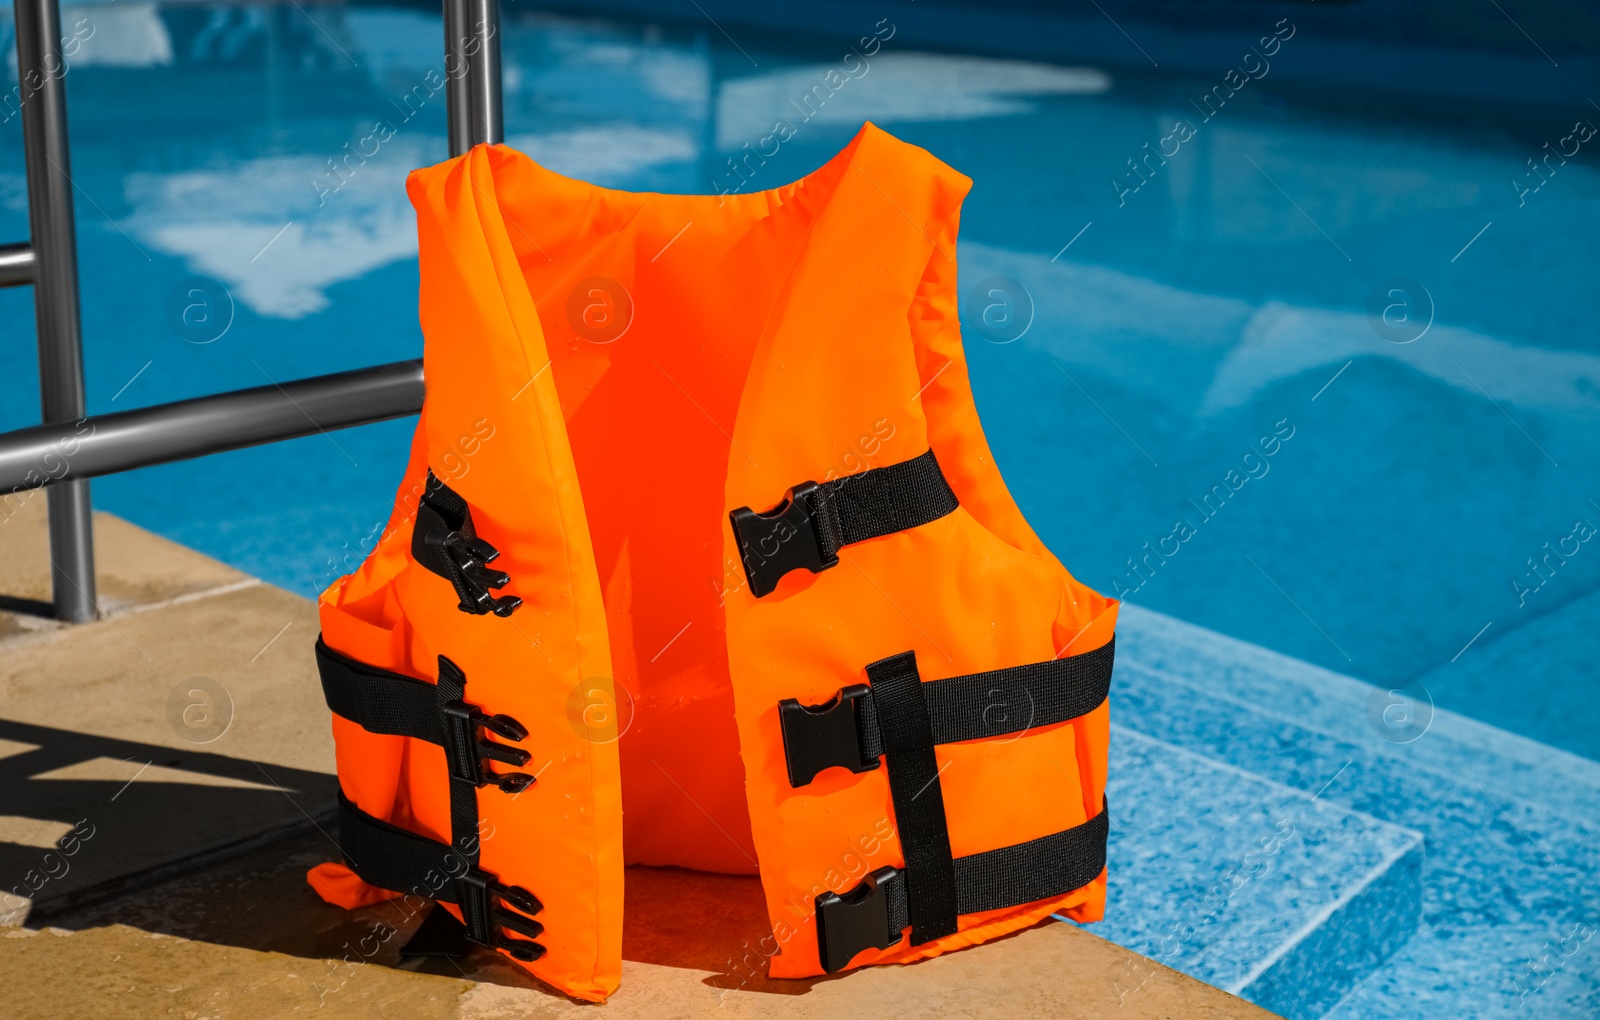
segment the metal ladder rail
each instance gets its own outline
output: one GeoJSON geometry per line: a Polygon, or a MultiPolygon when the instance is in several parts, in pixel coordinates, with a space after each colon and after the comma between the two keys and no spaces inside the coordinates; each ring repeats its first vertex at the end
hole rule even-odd
{"type": "MultiPolygon", "coordinates": [[[[47,423],[77,420],[86,413],[72,185],[67,131],[59,9],[57,3],[17,1],[14,9],[31,242],[12,252],[11,265],[18,276],[25,269],[34,291],[42,418],[47,423]]],[[[87,479],[63,479],[47,493],[54,611],[59,618],[81,623],[96,616],[91,502],[87,479]]]]}
{"type": "MultiPolygon", "coordinates": [[[[59,619],[83,623],[97,617],[89,478],[419,413],[425,393],[421,360],[412,360],[98,416],[86,416],[73,200],[64,83],[67,68],[61,48],[59,0],[14,0],[31,241],[0,246],[0,286],[34,285],[43,425],[0,434],[0,501],[47,486],[54,613],[59,619]]],[[[503,140],[498,0],[443,0],[449,146],[452,158],[481,143],[497,144],[503,140]]]]}

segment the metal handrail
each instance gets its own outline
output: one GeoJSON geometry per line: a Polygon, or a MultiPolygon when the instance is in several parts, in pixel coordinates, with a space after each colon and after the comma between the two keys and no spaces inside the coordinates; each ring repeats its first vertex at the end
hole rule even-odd
{"type": "Polygon", "coordinates": [[[71,479],[82,479],[402,417],[420,412],[424,393],[422,362],[418,359],[86,418],[80,421],[47,424],[7,433],[0,444],[0,490],[16,491],[71,479]]]}
{"type": "Polygon", "coordinates": [[[0,287],[19,286],[30,284],[33,280],[34,258],[32,247],[28,242],[0,245],[0,287]]]}
{"type": "MultiPolygon", "coordinates": [[[[88,478],[419,413],[425,391],[419,359],[90,417],[86,413],[64,82],[67,68],[61,49],[58,0],[14,0],[32,238],[27,242],[0,246],[0,286],[34,284],[44,425],[0,434],[0,495],[48,486],[54,611],[58,618],[81,623],[97,616],[88,478]]],[[[498,144],[503,138],[498,0],[443,0],[450,155],[457,156],[479,143],[498,144]]]]}
{"type": "MultiPolygon", "coordinates": [[[[64,80],[66,72],[57,0],[15,0],[15,25],[30,227],[31,279],[34,290],[42,417],[45,423],[78,420],[86,414],[72,180],[67,128],[64,80]]],[[[54,611],[58,617],[80,623],[97,616],[90,493],[86,479],[64,479],[47,494],[54,611]]]]}

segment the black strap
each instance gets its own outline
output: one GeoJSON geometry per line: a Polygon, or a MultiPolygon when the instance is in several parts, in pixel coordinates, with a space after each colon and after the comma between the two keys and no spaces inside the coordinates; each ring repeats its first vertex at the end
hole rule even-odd
{"type": "MultiPolygon", "coordinates": [[[[935,745],[996,737],[1062,723],[1092,711],[1106,700],[1111,685],[1114,657],[1114,639],[1099,648],[1079,655],[923,683],[919,689],[925,700],[935,745]]],[[[877,686],[854,685],[841,689],[829,703],[807,707],[794,698],[780,701],[779,712],[790,782],[795,788],[809,784],[821,770],[839,765],[858,773],[876,769],[884,750],[877,686]]]]}
{"type": "Polygon", "coordinates": [[[336,714],[374,733],[409,736],[443,746],[446,741],[442,716],[437,708],[435,684],[371,666],[332,650],[319,635],[314,649],[327,705],[336,714]]]}
{"type": "MultiPolygon", "coordinates": [[[[463,915],[464,939],[531,962],[544,954],[545,948],[532,940],[544,927],[527,916],[543,909],[536,897],[521,887],[504,885],[478,867],[480,852],[478,790],[489,783],[510,794],[524,790],[536,777],[523,773],[496,773],[488,767],[489,760],[522,766],[532,758],[528,751],[486,739],[485,729],[513,742],[527,738],[527,729],[507,715],[488,716],[467,700],[467,675],[448,657],[439,655],[437,682],[431,683],[366,664],[330,649],[319,635],[316,654],[326,701],[332,711],[372,732],[408,736],[438,744],[444,749],[448,768],[452,844],[447,845],[384,822],[360,810],[339,791],[341,847],[355,872],[370,885],[458,904],[463,915]]],[[[452,943],[448,922],[440,921],[428,927],[414,953],[425,955],[447,951],[452,943]]]]}
{"type": "Polygon", "coordinates": [[[809,481],[793,486],[787,499],[768,512],[758,513],[745,506],[729,514],[751,590],[759,598],[771,592],[788,571],[804,568],[816,573],[838,564],[838,551],[844,546],[914,528],[946,516],[960,505],[931,450],[912,460],[867,470],[822,484],[809,481]]]}
{"type": "Polygon", "coordinates": [[[1102,811],[1082,824],[1026,842],[955,859],[958,914],[969,914],[1005,908],[1063,895],[1092,882],[1105,869],[1109,822],[1108,806],[1103,802],[1102,811]]]}
{"type": "Polygon", "coordinates": [[[905,862],[905,889],[908,901],[912,945],[919,945],[957,931],[957,888],[930,718],[913,652],[908,651],[871,663],[865,668],[873,689],[896,822],[905,862]]]}
{"type": "MultiPolygon", "coordinates": [[[[1114,638],[1101,647],[1082,654],[931,682],[921,685],[936,745],[997,737],[1063,722],[1083,715],[1098,707],[1109,696],[1114,656],[1114,638]]],[[[875,695],[863,704],[862,748],[866,757],[875,758],[883,753],[875,695]]]]}
{"type": "Polygon", "coordinates": [[[518,767],[528,764],[530,752],[486,739],[484,729],[512,742],[526,739],[527,731],[517,720],[505,715],[488,715],[464,700],[465,676],[448,657],[439,656],[439,683],[432,683],[366,664],[333,650],[319,636],[315,651],[326,702],[333,712],[371,732],[407,736],[443,746],[452,775],[477,787],[492,783],[506,792],[517,793],[535,781],[531,775],[518,772],[494,772],[486,762],[493,761],[518,767]]]}
{"type": "Polygon", "coordinates": [[[957,509],[959,502],[944,476],[931,449],[919,457],[904,462],[860,472],[821,485],[819,497],[813,499],[825,555],[835,555],[840,547],[914,528],[945,516],[957,509]]]}
{"type": "MultiPolygon", "coordinates": [[[[1019,844],[954,859],[953,866],[958,915],[1002,909],[1063,896],[1094,881],[1105,868],[1109,819],[1108,806],[1103,803],[1101,812],[1080,825],[1019,844]]],[[[829,892],[816,897],[819,955],[825,972],[832,973],[844,968],[854,956],[869,948],[888,949],[899,943],[906,927],[911,926],[916,893],[899,868],[887,867],[870,873],[853,889],[843,894],[829,892]]]]}
{"type": "Polygon", "coordinates": [[[450,581],[457,595],[459,610],[474,615],[493,614],[508,618],[521,604],[521,598],[514,596],[493,596],[492,591],[510,583],[510,575],[487,566],[500,556],[495,547],[477,536],[470,509],[465,499],[436,477],[430,470],[427,477],[423,496],[417,508],[411,547],[412,556],[420,566],[450,581]]]}
{"type": "Polygon", "coordinates": [[[349,800],[340,789],[338,808],[340,846],[350,867],[368,884],[381,888],[445,902],[459,902],[454,880],[473,866],[449,845],[395,826],[366,813],[349,800]]]}
{"type": "Polygon", "coordinates": [[[494,875],[479,869],[475,811],[471,836],[455,833],[456,846],[451,846],[388,823],[362,811],[340,791],[338,802],[340,845],[350,867],[364,881],[376,887],[458,905],[464,916],[467,940],[487,947],[505,950],[518,959],[529,961],[540,959],[546,948],[531,940],[541,936],[545,926],[531,917],[542,911],[542,903],[526,888],[501,884],[494,875]]]}
{"type": "MultiPolygon", "coordinates": [[[[479,814],[477,795],[480,784],[473,781],[470,770],[482,761],[477,756],[478,733],[469,716],[451,710],[464,704],[466,676],[448,657],[440,655],[438,659],[439,672],[435,690],[437,711],[451,737],[445,748],[450,779],[448,784],[452,843],[475,871],[480,861],[479,814]]],[[[486,897],[463,895],[459,902],[468,932],[489,930],[486,897]]]]}

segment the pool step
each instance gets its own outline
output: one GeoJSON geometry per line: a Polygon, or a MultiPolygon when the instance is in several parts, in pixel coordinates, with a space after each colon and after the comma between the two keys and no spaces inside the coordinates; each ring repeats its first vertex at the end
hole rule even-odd
{"type": "Polygon", "coordinates": [[[1538,733],[1551,744],[1591,759],[1600,759],[1600,728],[1594,726],[1595,672],[1592,635],[1600,618],[1600,591],[1593,591],[1553,607],[1536,603],[1542,592],[1528,598],[1529,606],[1520,614],[1498,618],[1457,661],[1444,663],[1419,678],[1435,699],[1448,704],[1482,706],[1484,716],[1504,729],[1538,733]],[[1517,697],[1504,697],[1508,684],[1514,686],[1517,697]],[[1588,677],[1590,682],[1573,682],[1588,677]]]}
{"type": "MultiPolygon", "coordinates": [[[[1192,754],[1217,769],[1196,768],[1196,783],[1210,783],[1205,798],[1235,798],[1246,777],[1423,835],[1420,927],[1380,968],[1372,948],[1386,946],[1381,932],[1364,942],[1345,911],[1329,913],[1307,937],[1326,957],[1321,966],[1349,978],[1348,995],[1325,1015],[1335,1018],[1600,1016],[1600,943],[1582,937],[1600,926],[1600,898],[1594,895],[1592,877],[1600,868],[1600,764],[1446,711],[1413,707],[1413,726],[1395,728],[1385,722],[1386,693],[1353,679],[1138,607],[1123,607],[1112,715],[1121,730],[1112,740],[1134,748],[1151,741],[1192,754]]],[[[1168,811],[1194,803],[1195,790],[1167,791],[1163,770],[1128,762],[1113,772],[1112,805],[1148,797],[1168,811]]],[[[1295,1020],[1315,1020],[1326,1008],[1324,995],[1288,1004],[1264,987],[1243,987],[1240,993],[1295,1020]]],[[[1356,906],[1365,911],[1407,911],[1411,892],[1379,883],[1356,906]]],[[[1149,861],[1119,846],[1118,868],[1153,867],[1173,875],[1191,864],[1177,858],[1149,861]]],[[[1257,924],[1241,902],[1233,925],[1257,924]]],[[[1345,848],[1353,871],[1365,865],[1354,845],[1345,848]]],[[[1320,876],[1310,867],[1292,877],[1313,884],[1320,876]]],[[[1313,992],[1334,984],[1307,977],[1313,992]]],[[[1283,871],[1302,867],[1287,856],[1283,871]]],[[[1134,902],[1136,916],[1151,909],[1134,902]]]]}
{"type": "MultiPolygon", "coordinates": [[[[1373,818],[1128,729],[1117,726],[1112,740],[1112,877],[1106,921],[1094,926],[1095,933],[1290,1018],[1320,1016],[1415,932],[1421,911],[1422,838],[1418,833],[1373,818]]],[[[1132,972],[1111,976],[1124,1001],[1139,988],[1141,975],[1132,972]]]]}

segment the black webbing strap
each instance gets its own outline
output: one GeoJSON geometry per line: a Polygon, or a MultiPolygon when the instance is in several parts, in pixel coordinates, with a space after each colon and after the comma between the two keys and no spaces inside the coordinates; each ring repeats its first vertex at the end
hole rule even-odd
{"type": "Polygon", "coordinates": [[[1078,826],[1022,843],[956,859],[957,913],[966,914],[1006,908],[1062,895],[1090,883],[1105,869],[1109,822],[1108,805],[1103,801],[1101,812],[1078,826]]]}
{"type": "Polygon", "coordinates": [[[769,512],[757,513],[747,506],[733,511],[730,518],[752,593],[758,598],[772,592],[780,578],[791,570],[804,568],[816,573],[838,564],[838,551],[844,546],[914,528],[946,516],[960,505],[931,450],[912,460],[860,472],[822,484],[809,481],[793,486],[789,497],[769,512]]]}
{"type": "MultiPolygon", "coordinates": [[[[1065,895],[1094,881],[1105,868],[1109,821],[1108,806],[1103,803],[1101,812],[1080,825],[1019,844],[954,859],[953,866],[958,914],[962,915],[1012,907],[1065,895]]],[[[913,924],[914,890],[901,870],[889,866],[872,872],[849,893],[826,893],[815,898],[819,951],[823,969],[830,974],[844,968],[854,956],[868,948],[889,949],[901,941],[905,928],[913,924]]]]}
{"type": "Polygon", "coordinates": [[[543,946],[531,941],[543,933],[544,925],[530,917],[542,911],[542,903],[523,887],[505,885],[477,866],[478,846],[475,809],[471,837],[456,835],[457,846],[448,845],[369,816],[345,797],[341,789],[338,802],[340,845],[349,866],[365,882],[376,887],[461,906],[468,940],[492,948],[505,950],[520,960],[536,960],[546,952],[543,946]],[[512,938],[507,931],[525,938],[512,938]]]}
{"type": "Polygon", "coordinates": [[[920,526],[951,513],[960,505],[931,450],[912,460],[852,474],[821,485],[819,494],[813,498],[825,556],[835,555],[840,547],[920,526]]]}
{"type": "Polygon", "coordinates": [[[349,865],[363,881],[380,888],[446,902],[459,902],[454,879],[470,870],[471,863],[448,845],[390,824],[366,813],[349,800],[341,789],[339,793],[338,814],[341,848],[349,865]]]}
{"type": "Polygon", "coordinates": [[[869,664],[866,669],[874,693],[896,824],[905,861],[905,887],[913,946],[956,932],[957,891],[944,804],[927,701],[923,698],[914,652],[907,651],[869,664]]]}
{"type": "MultiPolygon", "coordinates": [[[[1099,648],[1079,655],[924,683],[920,687],[936,745],[991,738],[1062,723],[1092,711],[1105,701],[1110,689],[1114,657],[1114,639],[1099,648]]],[[[876,769],[884,752],[879,695],[875,685],[849,685],[822,706],[806,706],[791,698],[780,702],[779,713],[790,782],[795,788],[809,784],[821,770],[838,765],[859,773],[876,769]]]]}
{"type": "MultiPolygon", "coordinates": [[[[1092,711],[1108,698],[1113,668],[1114,638],[1099,648],[1079,655],[940,680],[921,685],[936,745],[1001,736],[1067,721],[1092,711]]],[[[863,704],[862,748],[866,757],[875,758],[882,754],[875,695],[863,704]]]]}
{"type": "Polygon", "coordinates": [[[467,941],[507,952],[527,962],[542,956],[546,949],[532,940],[544,930],[542,925],[523,914],[537,914],[543,907],[525,888],[504,885],[479,867],[479,788],[491,784],[508,793],[522,792],[536,777],[523,773],[496,773],[487,766],[490,760],[521,766],[530,761],[531,752],[487,739],[484,729],[513,742],[527,738],[527,729],[509,715],[487,715],[467,700],[467,676],[448,656],[437,656],[437,681],[432,683],[366,664],[330,649],[319,635],[316,654],[326,701],[333,712],[371,732],[412,737],[442,746],[448,767],[452,844],[441,843],[370,816],[346,799],[341,788],[339,802],[341,845],[353,870],[370,885],[460,905],[463,923],[460,927],[435,913],[421,930],[419,945],[403,947],[402,955],[449,953],[459,934],[467,941]]]}
{"type": "Polygon", "coordinates": [[[459,610],[476,616],[491,613],[503,617],[510,616],[522,603],[517,596],[493,596],[492,591],[509,583],[510,575],[487,566],[500,556],[495,547],[477,536],[470,509],[465,499],[436,477],[430,469],[415,518],[411,549],[413,557],[420,566],[450,581],[457,594],[459,610]]]}
{"type": "MultiPolygon", "coordinates": [[[[450,660],[441,654],[438,658],[439,671],[435,690],[437,711],[452,739],[447,741],[445,749],[449,765],[449,793],[452,841],[454,847],[474,870],[478,867],[480,856],[479,817],[477,794],[479,786],[462,773],[470,768],[476,753],[477,732],[470,719],[451,711],[452,706],[464,704],[466,675],[450,660]]],[[[464,921],[469,931],[490,929],[486,897],[467,895],[460,900],[464,921]]]]}
{"type": "Polygon", "coordinates": [[[374,733],[408,736],[444,746],[446,742],[443,719],[439,711],[434,684],[397,673],[371,666],[331,650],[319,635],[314,649],[327,705],[336,714],[374,733]]]}
{"type": "Polygon", "coordinates": [[[464,700],[465,676],[448,657],[439,656],[439,683],[431,683],[366,664],[333,650],[319,637],[315,652],[326,702],[333,712],[371,732],[412,737],[440,745],[445,751],[452,776],[478,786],[491,783],[508,792],[517,793],[533,782],[533,776],[520,772],[494,772],[486,765],[487,760],[520,767],[530,761],[530,752],[486,739],[481,731],[485,729],[511,742],[526,739],[527,731],[517,720],[505,715],[487,715],[464,700]]]}

